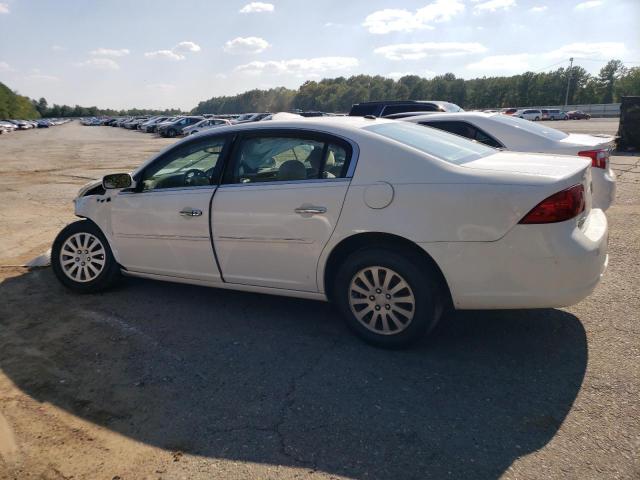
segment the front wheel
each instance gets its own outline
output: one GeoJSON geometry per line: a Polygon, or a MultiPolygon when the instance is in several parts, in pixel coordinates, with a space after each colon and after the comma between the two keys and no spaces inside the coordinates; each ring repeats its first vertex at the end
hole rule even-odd
{"type": "Polygon", "coordinates": [[[419,258],[408,258],[389,249],[379,248],[372,248],[358,251],[348,257],[339,270],[335,280],[333,298],[350,328],[360,337],[367,342],[383,348],[401,348],[418,341],[435,326],[441,315],[443,308],[442,291],[428,265],[419,258]]]}
{"type": "Polygon", "coordinates": [[[81,293],[93,293],[102,291],[114,285],[120,277],[120,268],[112,254],[109,244],[100,230],[92,221],[82,220],[73,223],[64,228],[57,236],[52,246],[51,259],[53,271],[60,282],[69,289],[81,293]]]}

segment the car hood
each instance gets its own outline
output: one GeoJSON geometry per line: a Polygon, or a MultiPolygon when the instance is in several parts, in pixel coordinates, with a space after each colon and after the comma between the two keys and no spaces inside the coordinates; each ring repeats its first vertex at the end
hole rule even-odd
{"type": "Polygon", "coordinates": [[[567,146],[573,146],[599,148],[607,148],[613,145],[615,137],[608,135],[599,135],[579,134],[573,133],[558,142],[567,146]]]}
{"type": "Polygon", "coordinates": [[[462,167],[478,170],[531,175],[558,179],[570,176],[590,165],[590,161],[582,157],[514,152],[500,152],[482,158],[461,164],[462,167]]]}

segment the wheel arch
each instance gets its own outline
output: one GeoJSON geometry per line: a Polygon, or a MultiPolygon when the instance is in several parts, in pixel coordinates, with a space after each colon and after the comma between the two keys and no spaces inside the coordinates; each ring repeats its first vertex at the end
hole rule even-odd
{"type": "Polygon", "coordinates": [[[452,305],[452,299],[448,282],[439,266],[430,254],[414,242],[398,235],[381,232],[365,232],[355,234],[345,238],[333,247],[326,260],[322,279],[325,294],[329,300],[332,300],[333,291],[331,283],[335,277],[342,262],[351,254],[361,249],[373,247],[393,249],[410,255],[420,261],[435,274],[444,296],[446,305],[452,305]]]}

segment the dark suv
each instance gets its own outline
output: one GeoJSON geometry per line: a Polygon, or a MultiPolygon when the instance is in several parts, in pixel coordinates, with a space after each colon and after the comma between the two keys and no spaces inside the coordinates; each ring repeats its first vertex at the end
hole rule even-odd
{"type": "Polygon", "coordinates": [[[351,116],[367,116],[369,115],[379,117],[408,112],[457,112],[464,111],[457,105],[449,102],[441,101],[428,101],[407,100],[403,101],[383,101],[365,102],[353,105],[349,114],[351,116]]]}
{"type": "Polygon", "coordinates": [[[185,116],[177,119],[171,123],[165,123],[157,127],[157,131],[160,136],[164,137],[168,137],[172,138],[183,134],[183,129],[190,126],[195,124],[204,119],[204,117],[200,116],[185,116]]]}

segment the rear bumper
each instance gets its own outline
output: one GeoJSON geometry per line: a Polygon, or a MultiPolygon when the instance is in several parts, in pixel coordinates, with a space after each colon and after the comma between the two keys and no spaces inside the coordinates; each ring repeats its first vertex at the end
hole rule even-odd
{"type": "Polygon", "coordinates": [[[616,175],[610,167],[605,170],[601,169],[591,168],[592,176],[593,189],[592,196],[592,203],[593,207],[605,211],[614,203],[616,192],[616,175]]]}
{"type": "Polygon", "coordinates": [[[505,309],[562,307],[577,303],[589,295],[597,285],[608,264],[607,248],[608,228],[606,217],[601,209],[592,209],[581,229],[577,226],[575,220],[554,224],[540,225],[517,225],[503,238],[494,242],[457,242],[421,245],[434,259],[440,267],[448,283],[455,308],[460,309],[505,309]]]}

